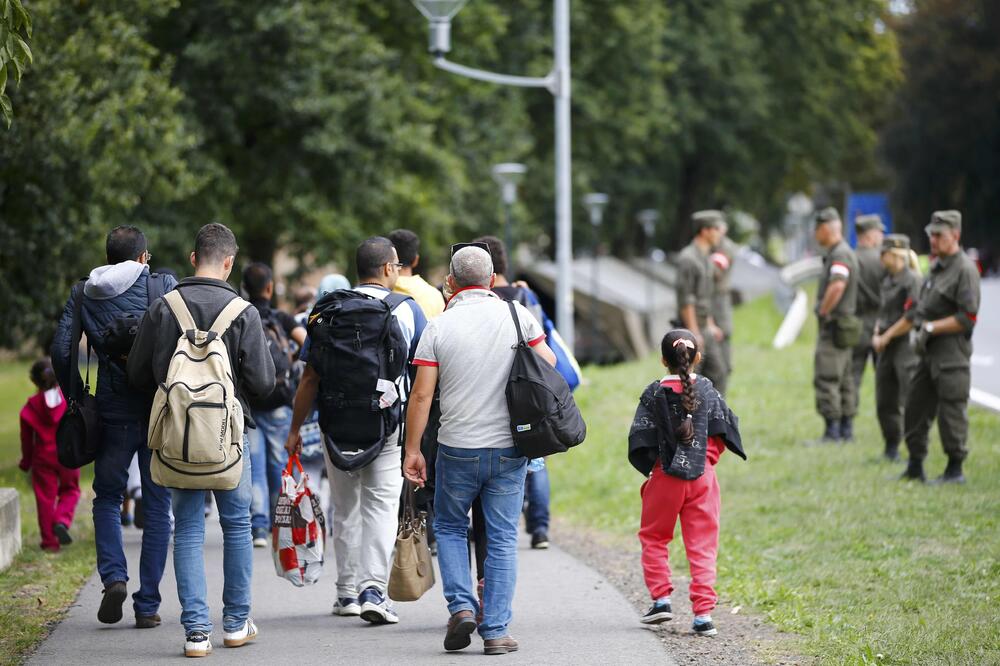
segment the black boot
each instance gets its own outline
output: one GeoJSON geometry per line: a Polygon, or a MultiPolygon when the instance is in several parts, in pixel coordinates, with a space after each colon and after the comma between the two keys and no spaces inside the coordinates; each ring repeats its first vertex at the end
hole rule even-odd
{"type": "Polygon", "coordinates": [[[916,460],[911,458],[908,463],[907,468],[900,477],[900,480],[914,480],[922,482],[926,481],[922,463],[922,460],[916,460]]]}
{"type": "Polygon", "coordinates": [[[852,417],[843,416],[840,422],[840,438],[843,444],[854,441],[853,426],[853,422],[852,417]]]}
{"type": "Polygon", "coordinates": [[[840,423],[839,419],[835,419],[825,418],[825,428],[821,437],[817,439],[806,441],[804,446],[817,446],[830,444],[839,442],[841,437],[840,430],[840,423]]]}
{"type": "Polygon", "coordinates": [[[962,461],[957,459],[950,459],[943,474],[930,482],[935,485],[952,483],[957,484],[964,484],[966,481],[962,469],[962,461]]]}
{"type": "Polygon", "coordinates": [[[889,443],[887,442],[885,446],[885,450],[883,455],[884,459],[890,462],[898,462],[900,458],[898,447],[899,447],[898,443],[889,443]]]}

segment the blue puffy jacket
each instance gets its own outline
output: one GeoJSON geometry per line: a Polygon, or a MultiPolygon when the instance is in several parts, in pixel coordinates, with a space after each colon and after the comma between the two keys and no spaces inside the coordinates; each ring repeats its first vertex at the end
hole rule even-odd
{"type": "MultiPolygon", "coordinates": [[[[126,262],[94,268],[84,286],[82,312],[82,329],[93,346],[97,357],[95,397],[103,420],[114,422],[134,422],[138,419],[144,422],[148,417],[152,396],[130,389],[123,364],[112,361],[103,349],[104,334],[115,320],[132,315],[141,318],[149,307],[148,289],[150,274],[148,267],[135,261],[126,262]]],[[[62,390],[68,395],[71,373],[78,370],[71,368],[71,349],[80,341],[72,339],[72,322],[76,299],[72,292],[61,316],[51,350],[53,367],[62,390]]],[[[157,279],[162,280],[163,293],[173,289],[177,283],[171,275],[161,275],[157,279]]],[[[94,385],[95,371],[92,364],[90,384],[94,385]]],[[[85,359],[81,353],[81,364],[85,359]]]]}

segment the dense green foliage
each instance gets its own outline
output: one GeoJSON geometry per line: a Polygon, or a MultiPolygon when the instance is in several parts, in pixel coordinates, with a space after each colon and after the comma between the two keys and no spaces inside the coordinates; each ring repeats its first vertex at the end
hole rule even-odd
{"type": "MultiPolygon", "coordinates": [[[[407,2],[230,0],[207,3],[33,0],[35,64],[12,96],[19,119],[0,139],[0,309],[7,324],[0,334],[0,346],[47,335],[70,282],[100,262],[103,235],[110,226],[129,221],[149,231],[156,264],[184,270],[193,229],[212,219],[234,226],[246,257],[267,260],[281,247],[312,261],[337,260],[345,269],[358,239],[404,225],[422,233],[432,263],[447,241],[497,229],[500,201],[488,170],[497,161],[524,161],[530,169],[517,215],[520,236],[545,249],[552,235],[553,100],[546,91],[501,88],[439,72],[426,53],[426,23],[407,2]]],[[[670,248],[685,241],[684,218],[694,208],[723,204],[748,209],[769,220],[789,190],[815,181],[875,178],[872,146],[879,119],[876,101],[898,78],[894,35],[877,30],[886,0],[722,0],[632,1],[628,3],[572,3],[574,199],[594,188],[612,196],[603,233],[620,253],[636,248],[635,211],[654,206],[665,212],[659,240],[670,248]]],[[[455,20],[453,59],[476,67],[541,76],[551,67],[551,0],[470,3],[455,20]]],[[[579,205],[577,244],[590,243],[579,205]]]]}
{"type": "Polygon", "coordinates": [[[7,80],[12,77],[15,83],[19,84],[25,69],[32,61],[33,57],[27,40],[31,39],[32,29],[31,17],[19,0],[0,0],[0,117],[9,129],[13,114],[12,102],[6,93],[7,80]]]}
{"type": "Polygon", "coordinates": [[[896,99],[893,119],[884,136],[884,153],[895,175],[894,206],[905,228],[918,238],[933,209],[960,208],[964,214],[964,240],[967,245],[992,245],[995,252],[1000,235],[996,222],[1000,207],[1000,116],[1000,39],[1000,5],[983,0],[917,0],[911,13],[899,18],[897,28],[907,78],[896,99]]]}
{"type": "MultiPolygon", "coordinates": [[[[795,345],[777,352],[769,343],[782,318],[770,298],[762,298],[736,310],[735,368],[727,399],[739,417],[747,463],[726,452],[717,466],[723,504],[718,572],[719,591],[726,604],[764,615],[779,628],[803,638],[785,646],[791,652],[803,651],[820,664],[996,664],[1000,658],[1000,529],[1000,497],[995,490],[1000,467],[1000,415],[973,407],[970,411],[968,485],[939,487],[897,481],[904,467],[879,461],[882,445],[874,409],[872,371],[866,373],[853,445],[804,448],[801,442],[819,435],[822,423],[813,406],[811,363],[816,328],[809,325],[795,345]]],[[[583,369],[588,382],[575,393],[588,425],[588,441],[569,453],[551,458],[553,515],[606,532],[637,550],[642,476],[627,463],[627,434],[642,387],[664,373],[656,358],[615,366],[583,369]]],[[[671,568],[677,577],[689,577],[679,530],[671,547],[671,568]]],[[[946,462],[935,428],[926,471],[936,477],[946,462]]],[[[728,612],[715,615],[722,634],[726,636],[728,612]]],[[[687,612],[689,600],[674,597],[674,608],[687,612]]]]}

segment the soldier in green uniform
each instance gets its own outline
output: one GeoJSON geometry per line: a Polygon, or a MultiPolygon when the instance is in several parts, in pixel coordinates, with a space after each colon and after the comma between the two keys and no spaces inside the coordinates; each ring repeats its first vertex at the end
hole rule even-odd
{"type": "Polygon", "coordinates": [[[724,336],[714,321],[712,306],[715,288],[714,273],[709,257],[713,248],[717,246],[722,235],[723,216],[720,211],[707,210],[696,212],[692,217],[696,233],[693,239],[679,254],[677,270],[676,293],[680,324],[695,334],[703,345],[703,360],[700,373],[712,381],[719,393],[724,393],[726,385],[726,375],[720,343],[724,336]]]}
{"type": "Polygon", "coordinates": [[[886,272],[881,289],[881,304],[874,334],[870,342],[877,356],[876,367],[876,405],[878,418],[885,444],[884,457],[891,461],[897,461],[899,457],[898,449],[903,435],[903,409],[911,380],[918,361],[906,335],[888,336],[888,330],[916,305],[921,283],[920,271],[916,255],[911,249],[908,236],[893,234],[885,238],[882,247],[881,259],[886,272]]]}
{"type": "Polygon", "coordinates": [[[855,316],[858,286],[858,262],[853,251],[843,238],[843,226],[836,208],[826,207],[817,214],[815,236],[817,242],[823,250],[823,270],[819,283],[816,309],[819,325],[819,329],[814,361],[814,384],[817,410],[824,419],[825,427],[820,443],[842,442],[842,430],[851,430],[856,408],[855,387],[851,369],[852,351],[860,335],[860,320],[855,316]]]}
{"type": "MultiPolygon", "coordinates": [[[[723,338],[719,343],[724,370],[726,387],[733,368],[732,362],[731,339],[733,332],[733,306],[730,279],[732,264],[736,256],[737,246],[727,235],[728,226],[723,222],[721,239],[710,256],[714,277],[714,294],[712,308],[712,313],[715,323],[722,332],[723,338]]],[[[720,389],[720,393],[724,393],[724,389],[720,389]]]]}
{"type": "Polygon", "coordinates": [[[967,455],[966,443],[968,430],[967,408],[971,386],[972,331],[976,322],[980,301],[980,279],[977,267],[960,248],[961,214],[956,209],[934,212],[926,230],[930,238],[931,252],[936,258],[921,288],[917,304],[886,332],[887,337],[898,337],[916,328],[915,348],[919,359],[905,404],[904,431],[910,460],[902,479],[925,480],[923,465],[928,449],[928,436],[933,420],[937,414],[939,431],[948,462],[944,472],[935,483],[964,483],[963,462],[967,455]]]}
{"type": "MultiPolygon", "coordinates": [[[[857,216],[855,223],[857,238],[857,247],[855,253],[859,264],[857,309],[856,314],[862,321],[862,330],[860,339],[852,354],[852,370],[855,386],[855,395],[857,399],[866,366],[869,358],[875,363],[875,355],[871,345],[872,338],[881,303],[880,290],[885,271],[881,261],[881,251],[885,228],[879,215],[874,214],[857,216]]],[[[842,429],[841,435],[844,440],[853,439],[853,430],[849,426],[846,430],[842,429]]]]}

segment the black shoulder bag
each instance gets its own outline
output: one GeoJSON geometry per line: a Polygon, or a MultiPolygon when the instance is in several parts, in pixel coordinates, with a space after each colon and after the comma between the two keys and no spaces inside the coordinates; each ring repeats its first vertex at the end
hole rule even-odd
{"type": "Polygon", "coordinates": [[[563,452],[583,442],[586,435],[586,425],[565,379],[550,365],[531,349],[524,338],[514,303],[508,302],[519,341],[514,346],[515,354],[506,389],[506,397],[510,415],[510,425],[515,445],[521,455],[530,458],[541,457],[563,452]]]}
{"type": "Polygon", "coordinates": [[[69,395],[67,397],[67,409],[60,422],[56,436],[58,460],[62,466],[75,469],[95,461],[101,438],[102,426],[95,397],[90,393],[89,367],[91,354],[91,345],[89,337],[87,343],[87,358],[86,379],[81,391],[79,367],[79,344],[82,333],[82,307],[84,282],[80,281],[73,289],[74,309],[72,324],[69,395]]]}

